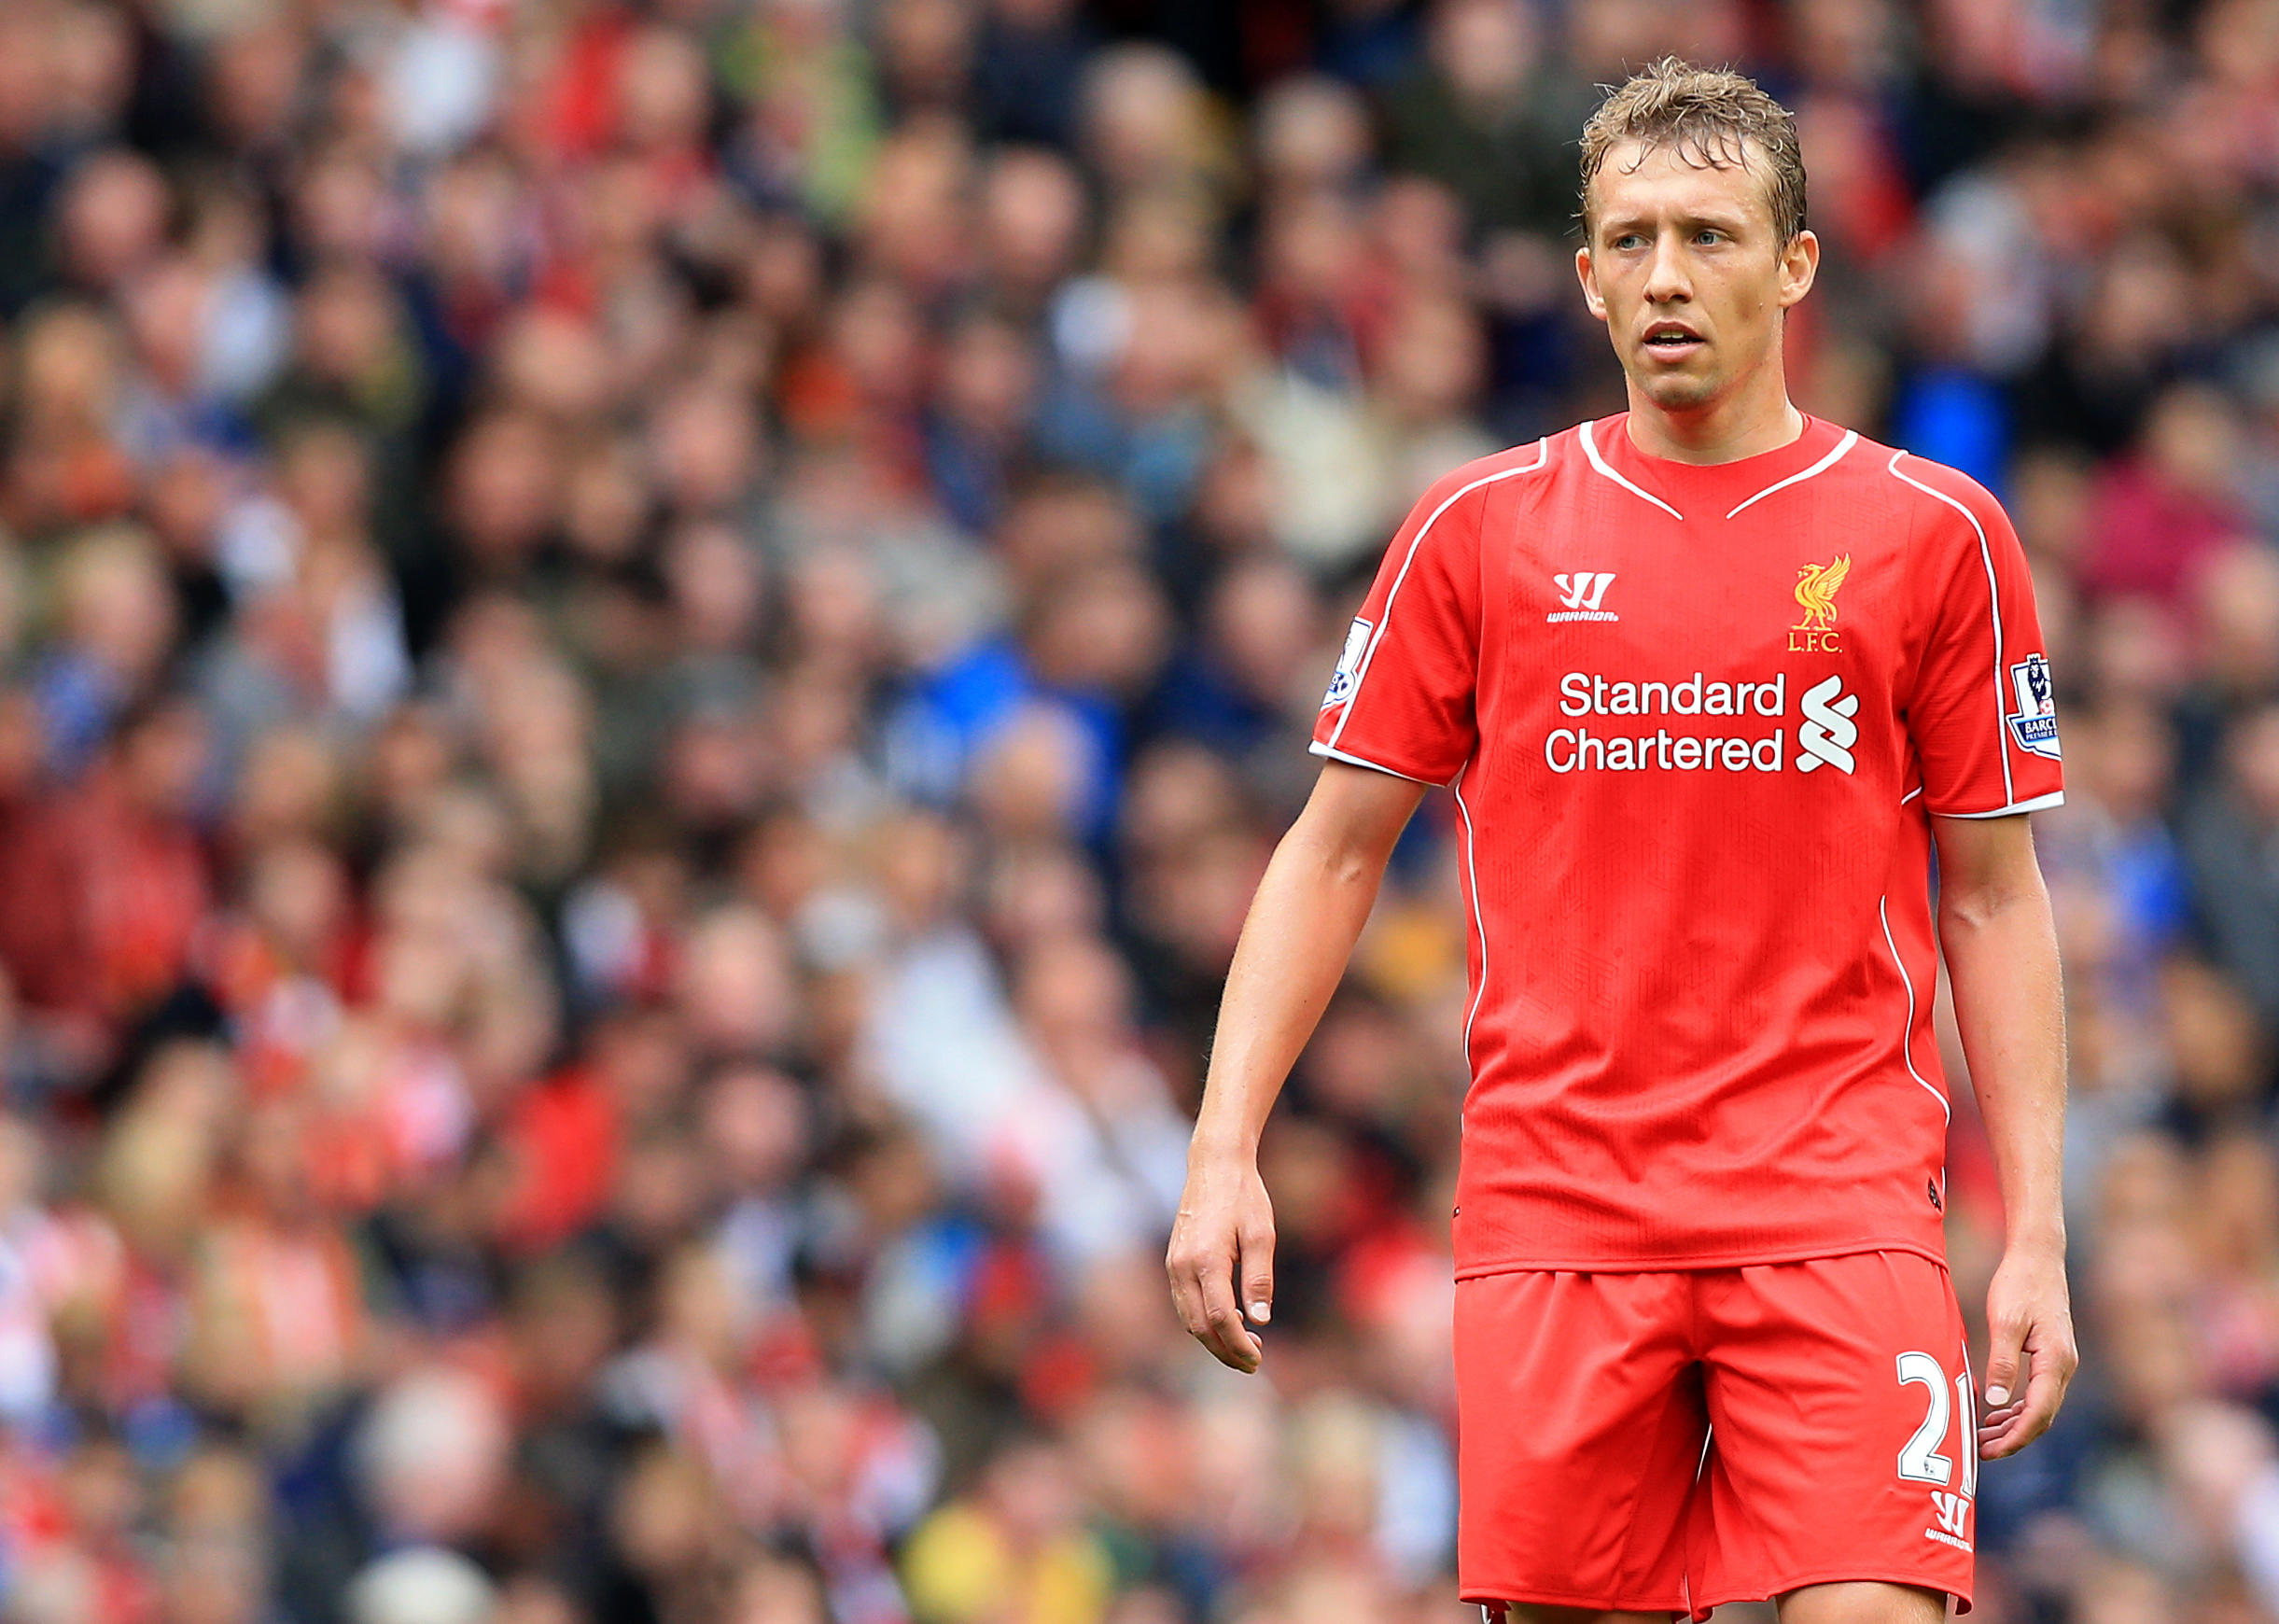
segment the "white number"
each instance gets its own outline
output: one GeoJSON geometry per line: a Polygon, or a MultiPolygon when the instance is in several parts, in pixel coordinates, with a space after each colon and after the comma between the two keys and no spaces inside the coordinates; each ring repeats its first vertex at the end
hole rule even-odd
{"type": "Polygon", "coordinates": [[[1978,1465],[1978,1449],[1971,1378],[1966,1365],[1964,1371],[1954,1379],[1958,1411],[1964,1423],[1960,1449],[1963,1464],[1961,1491],[1965,1498],[1975,1498],[1978,1465]]]}
{"type": "Polygon", "coordinates": [[[1930,1401],[1925,1419],[1897,1455],[1897,1476],[1903,1479],[1923,1481],[1945,1487],[1952,1477],[1952,1462],[1935,1450],[1945,1438],[1951,1417],[1946,1373],[1937,1360],[1926,1352],[1912,1351],[1897,1354],[1896,1372],[1900,1385],[1922,1385],[1928,1391],[1930,1401]]]}

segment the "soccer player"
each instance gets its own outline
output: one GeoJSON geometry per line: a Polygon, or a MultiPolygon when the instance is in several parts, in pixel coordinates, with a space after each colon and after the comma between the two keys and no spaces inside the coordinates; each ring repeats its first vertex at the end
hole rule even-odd
{"type": "Polygon", "coordinates": [[[2063,1042],[2054,931],[2024,815],[2062,800],[2057,725],[2025,561],[2002,509],[1970,478],[1798,413],[1784,387],[1783,318],[1811,289],[1818,262],[1793,119],[1748,78],[1665,61],[1614,91],[1584,131],[1580,287],[1626,371],[1629,411],[1462,467],[1426,494],[1393,540],[1330,681],[1312,749],[1328,763],[1258,889],[1229,975],[1167,1267],[1183,1323],[1224,1364],[1255,1371],[1272,1296],[1273,1221],[1255,1151],[1274,1098],[1341,975],[1397,836],[1429,786],[1454,791],[1470,931],[1466,1094],[1454,1225],[1461,1595],[1516,1621],[1640,1620],[1777,1597],[1784,1624],[1927,1624],[1970,1598],[1978,1463],[2016,1452],[2049,1426],[2075,1365],[2059,1202],[2063,1042]],[[1982,1409],[1941,1244],[1948,1099],[1931,1010],[1939,945],[2004,1197],[2006,1245],[1989,1299],[1982,1409]]]}

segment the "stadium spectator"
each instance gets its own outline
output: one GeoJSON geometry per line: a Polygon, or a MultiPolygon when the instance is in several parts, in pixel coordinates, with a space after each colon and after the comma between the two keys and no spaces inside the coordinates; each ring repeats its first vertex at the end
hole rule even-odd
{"type": "MultiPolygon", "coordinates": [[[[22,1],[0,9],[0,1615],[43,1624],[1424,1624],[1453,1619],[1447,1228],[1466,989],[1449,809],[1430,804],[1263,1148],[1283,1245],[1268,1378],[1245,1383],[1188,1345],[1164,1299],[1161,1259],[1220,980],[1267,851],[1309,785],[1305,730],[1394,518],[1448,467],[1619,404],[1618,377],[1572,285],[1574,138],[1599,82],[1667,49],[1737,60],[1798,107],[1825,271],[1790,338],[1803,407],[1968,469],[2001,490],[2034,564],[2068,748],[2069,804],[2038,824],[2067,964],[2075,1104],[2069,1189],[2084,1374],[2051,1438],[1982,1476],[1980,1617],[2018,1624],[2279,1622],[2279,9],[2265,0],[2129,6],[1473,0],[1146,7],[1052,0],[662,0],[653,5],[22,1]]],[[[1979,1302],[2001,1227],[1983,1139],[1966,1104],[1953,1122],[1949,1228],[1961,1298],[1979,1302]]]]}

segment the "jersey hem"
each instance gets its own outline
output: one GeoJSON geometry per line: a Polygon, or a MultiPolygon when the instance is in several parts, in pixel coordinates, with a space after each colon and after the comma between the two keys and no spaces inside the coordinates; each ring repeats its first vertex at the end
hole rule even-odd
{"type": "Polygon", "coordinates": [[[1657,1273],[1734,1268],[1787,1264],[1885,1252],[1904,1252],[1923,1257],[1944,1270],[1949,1267],[1942,1248],[1935,1249],[1910,1239],[1881,1238],[1835,1245],[1816,1244],[1775,1252],[1754,1251],[1649,1259],[1573,1259],[1497,1261],[1461,1266],[1454,1271],[1457,1281],[1510,1273],[1573,1273],[1599,1274],[1657,1273]]]}
{"type": "Polygon", "coordinates": [[[1401,770],[1318,741],[1312,741],[1307,748],[1310,754],[1370,769],[1433,788],[1446,788],[1448,780],[1428,778],[1418,774],[1401,770]]]}
{"type": "Polygon", "coordinates": [[[1958,1615],[1973,1611],[1973,1592],[1954,1588],[1951,1575],[1940,1576],[1895,1571],[1865,1571],[1849,1566],[1783,1575],[1764,1585],[1727,1589],[1705,1596],[1691,1603],[1691,1624],[1708,1620],[1715,1608],[1739,1603],[1769,1601],[1791,1591],[1814,1585],[1839,1583],[1873,1583],[1903,1586],[1934,1591],[1955,1599],[1958,1615]]]}
{"type": "Polygon", "coordinates": [[[1927,809],[1935,816],[1969,819],[1984,819],[2050,809],[2063,805],[2064,794],[2062,790],[2022,801],[2011,803],[1988,811],[1967,812],[1948,812],[1933,806],[1927,809]]]}

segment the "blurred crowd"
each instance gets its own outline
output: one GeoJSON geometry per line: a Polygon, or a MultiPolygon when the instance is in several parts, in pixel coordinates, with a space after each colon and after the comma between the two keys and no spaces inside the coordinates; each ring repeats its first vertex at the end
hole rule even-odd
{"type": "MultiPolygon", "coordinates": [[[[0,41],[0,1618],[58,1624],[1455,1624],[1447,1251],[1465,963],[1446,806],[1430,800],[1263,1149],[1281,1243],[1265,1376],[1220,1370],[1179,1329],[1161,1266],[1218,989],[1251,887],[1314,774],[1303,745],[1344,623],[1407,502],[1458,461],[1621,406],[1620,381],[1571,283],[1573,139],[1600,85],[1665,50],[1747,66],[1799,112],[1825,271],[1788,334],[1800,404],[1980,476],[2009,502],[2034,564],[2065,721],[2070,798],[2036,826],[2060,912],[2073,1027],[2072,1225],[2084,1372],[2055,1434],[1981,1477],[1979,1617],[1994,1624],[2272,1624],[2279,1585],[2279,2],[2202,0],[8,0],[0,41]]],[[[1984,1136],[1957,1110],[1950,1245],[1974,1316],[2001,1232],[1984,1136]]]]}

